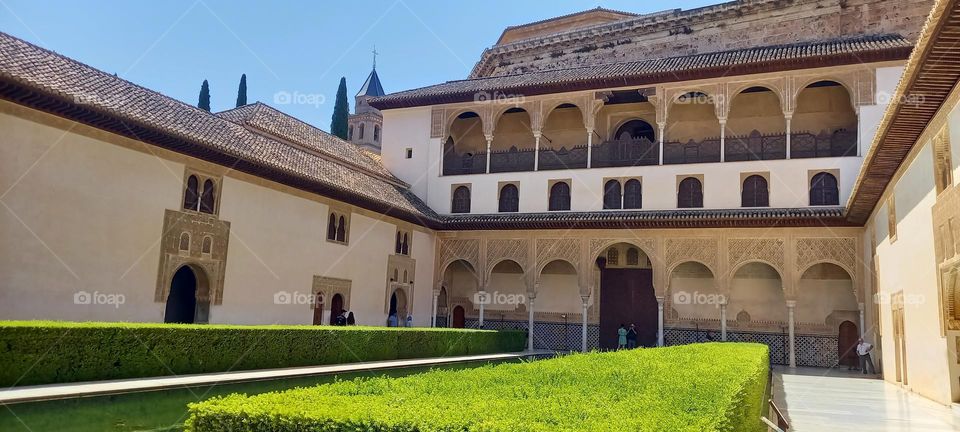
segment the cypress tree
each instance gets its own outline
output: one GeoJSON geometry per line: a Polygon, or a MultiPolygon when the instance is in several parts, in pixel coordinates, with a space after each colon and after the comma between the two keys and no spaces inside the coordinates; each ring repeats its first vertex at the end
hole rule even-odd
{"type": "Polygon", "coordinates": [[[204,80],[202,84],[200,92],[199,97],[198,107],[205,110],[209,112],[211,110],[210,105],[210,94],[208,81],[204,80]]]}
{"type": "Polygon", "coordinates": [[[239,107],[247,104],[247,90],[246,75],[242,74],[239,85],[237,98],[236,107],[239,107]]]}
{"type": "Polygon", "coordinates": [[[334,109],[332,116],[330,129],[330,133],[344,140],[348,139],[348,125],[349,107],[347,97],[347,90],[345,77],[341,77],[336,97],[334,109]]]}

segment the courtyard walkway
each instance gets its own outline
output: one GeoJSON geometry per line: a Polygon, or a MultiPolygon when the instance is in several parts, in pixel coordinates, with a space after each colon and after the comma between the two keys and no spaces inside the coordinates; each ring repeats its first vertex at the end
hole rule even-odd
{"type": "Polygon", "coordinates": [[[880,379],[870,378],[841,369],[799,368],[792,370],[782,367],[774,367],[772,392],[775,402],[789,422],[791,431],[804,432],[848,431],[922,431],[927,432],[960,431],[960,417],[952,409],[901,389],[880,379]]]}
{"type": "Polygon", "coordinates": [[[0,405],[11,403],[48,400],[155,390],[252,381],[280,379],[318,375],[351,373],[366,371],[487,361],[503,361],[521,358],[549,356],[556,355],[553,351],[524,352],[467,356],[364,362],[317,366],[230,372],[130,379],[62,384],[17,387],[0,390],[0,405]]]}

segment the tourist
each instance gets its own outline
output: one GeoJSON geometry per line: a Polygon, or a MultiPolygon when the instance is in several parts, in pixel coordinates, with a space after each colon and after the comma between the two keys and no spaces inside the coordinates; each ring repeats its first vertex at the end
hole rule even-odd
{"type": "Polygon", "coordinates": [[[346,320],[346,324],[350,326],[352,326],[356,325],[355,314],[351,311],[350,311],[347,316],[346,320]]]}
{"type": "Polygon", "coordinates": [[[396,315],[397,314],[391,314],[388,316],[387,325],[389,327],[397,327],[398,325],[398,319],[396,315]]]}
{"type": "Polygon", "coordinates": [[[627,349],[632,349],[637,347],[637,332],[634,324],[630,324],[626,337],[627,345],[627,349]]]}
{"type": "Polygon", "coordinates": [[[858,344],[856,348],[859,359],[860,368],[863,374],[876,374],[870,353],[873,349],[873,345],[864,341],[862,338],[858,340],[858,344]],[[869,367],[869,372],[867,371],[869,367]]]}
{"type": "Polygon", "coordinates": [[[338,326],[345,326],[347,323],[346,313],[347,312],[343,311],[337,317],[335,321],[335,325],[338,326]]]}
{"type": "Polygon", "coordinates": [[[408,314],[406,318],[406,327],[412,327],[412,320],[413,322],[412,314],[408,314]]]}
{"type": "Polygon", "coordinates": [[[625,328],[624,324],[621,323],[619,327],[617,332],[618,336],[618,350],[626,348],[627,342],[627,331],[625,328]]]}

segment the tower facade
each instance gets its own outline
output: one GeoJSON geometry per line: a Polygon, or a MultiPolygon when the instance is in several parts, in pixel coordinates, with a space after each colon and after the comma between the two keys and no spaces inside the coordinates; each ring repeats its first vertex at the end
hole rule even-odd
{"type": "Polygon", "coordinates": [[[348,121],[348,137],[350,141],[376,153],[379,154],[381,149],[383,119],[380,110],[369,105],[369,99],[385,95],[374,64],[373,68],[359,91],[355,96],[355,109],[354,114],[350,115],[348,121]]]}

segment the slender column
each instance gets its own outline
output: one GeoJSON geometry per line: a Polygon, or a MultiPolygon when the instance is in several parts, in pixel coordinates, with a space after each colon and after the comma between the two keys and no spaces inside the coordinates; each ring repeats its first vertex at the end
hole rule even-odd
{"type": "Polygon", "coordinates": [[[541,136],[542,134],[540,130],[534,130],[533,133],[535,140],[535,150],[534,167],[534,171],[538,171],[539,163],[539,152],[541,136]]]}
{"type": "Polygon", "coordinates": [[[726,302],[724,302],[719,305],[720,306],[721,336],[721,341],[727,341],[727,317],[726,302]]]}
{"type": "Polygon", "coordinates": [[[485,172],[489,174],[490,172],[491,151],[492,145],[493,135],[486,135],[486,168],[485,172]]]}
{"type": "Polygon", "coordinates": [[[592,160],[592,140],[593,130],[588,128],[587,131],[587,168],[591,168],[592,160]]]}
{"type": "Polygon", "coordinates": [[[588,329],[587,320],[587,315],[589,296],[581,296],[582,302],[582,329],[581,352],[587,352],[587,333],[588,329]]]}
{"type": "Polygon", "coordinates": [[[662,348],[664,345],[664,297],[658,295],[657,299],[658,313],[657,346],[662,348]]]}
{"type": "Polygon", "coordinates": [[[794,368],[796,367],[795,338],[795,309],[796,301],[792,300],[787,300],[788,316],[788,328],[789,350],[789,367],[794,368]]]}
{"type": "Polygon", "coordinates": [[[857,127],[857,156],[860,157],[862,156],[862,145],[860,129],[860,118],[861,120],[860,111],[860,107],[858,106],[856,107],[857,127]]]}
{"type": "Polygon", "coordinates": [[[482,328],[484,327],[484,306],[486,302],[486,292],[487,291],[483,290],[478,293],[479,301],[480,305],[479,306],[479,327],[482,328]]]}
{"type": "Polygon", "coordinates": [[[858,303],[859,315],[859,325],[860,323],[859,332],[861,338],[865,338],[866,333],[865,328],[865,307],[864,303],[858,303]]]}
{"type": "Polygon", "coordinates": [[[529,295],[528,306],[528,350],[533,352],[534,348],[534,299],[535,299],[533,295],[529,295]]]}
{"type": "Polygon", "coordinates": [[[725,162],[725,130],[726,118],[719,119],[720,125],[720,162],[725,162]]]}
{"type": "Polygon", "coordinates": [[[785,139],[786,159],[791,159],[791,127],[792,113],[785,113],[785,118],[786,134],[785,139]]]}
{"type": "Polygon", "coordinates": [[[438,300],[440,291],[441,290],[437,289],[433,291],[432,312],[431,319],[431,327],[436,327],[437,312],[438,306],[438,300]]]}
{"type": "Polygon", "coordinates": [[[658,164],[663,166],[664,144],[665,136],[664,138],[665,128],[665,122],[658,122],[658,126],[659,132],[658,136],[659,138],[658,143],[659,149],[658,164]]]}

